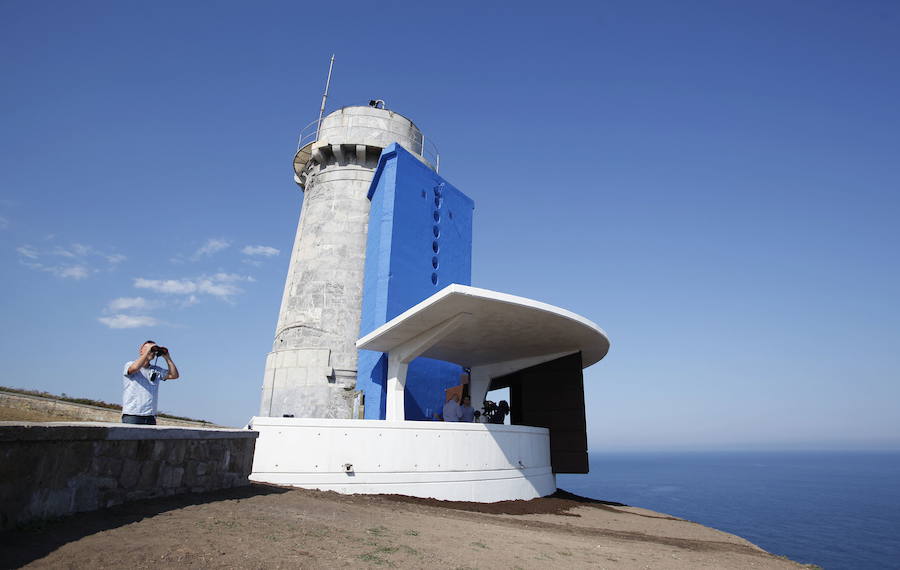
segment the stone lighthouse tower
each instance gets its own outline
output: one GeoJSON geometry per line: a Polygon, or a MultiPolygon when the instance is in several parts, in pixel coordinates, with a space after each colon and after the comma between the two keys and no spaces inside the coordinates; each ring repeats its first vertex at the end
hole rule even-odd
{"type": "Polygon", "coordinates": [[[355,342],[359,335],[368,219],[370,204],[367,194],[382,150],[392,143],[398,143],[428,165],[434,167],[425,157],[425,141],[422,134],[410,120],[385,108],[382,101],[372,101],[369,106],[345,107],[326,116],[309,127],[309,133],[301,136],[300,147],[294,159],[295,181],[305,193],[285,285],[272,351],[267,355],[259,415],[272,417],[323,418],[359,418],[359,393],[356,389],[357,353],[355,342]]]}

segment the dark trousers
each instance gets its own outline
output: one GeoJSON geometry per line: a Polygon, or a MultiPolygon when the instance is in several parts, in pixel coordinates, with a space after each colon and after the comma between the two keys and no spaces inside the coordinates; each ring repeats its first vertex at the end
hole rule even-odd
{"type": "Polygon", "coordinates": [[[143,416],[139,415],[123,414],[122,417],[122,423],[130,424],[147,425],[156,425],[156,416],[143,416]]]}

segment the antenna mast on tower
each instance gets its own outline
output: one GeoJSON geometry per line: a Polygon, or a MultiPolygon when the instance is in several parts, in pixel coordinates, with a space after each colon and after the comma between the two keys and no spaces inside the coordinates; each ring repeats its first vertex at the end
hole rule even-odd
{"type": "Polygon", "coordinates": [[[326,81],[325,89],[323,95],[316,130],[316,140],[318,140],[319,131],[324,113],[332,72],[334,60],[334,54],[332,54],[330,61],[328,73],[326,81]]]}

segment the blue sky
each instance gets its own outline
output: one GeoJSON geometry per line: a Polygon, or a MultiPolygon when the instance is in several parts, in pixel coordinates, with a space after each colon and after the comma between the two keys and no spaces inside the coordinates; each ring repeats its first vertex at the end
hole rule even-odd
{"type": "Polygon", "coordinates": [[[330,53],[337,55],[329,109],[379,98],[415,122],[441,150],[441,173],[476,201],[473,284],[549,302],[578,312],[601,325],[613,340],[609,357],[585,372],[591,449],[900,448],[900,197],[900,73],[900,8],[892,2],[767,2],[345,3],[332,14],[325,5],[284,2],[21,2],[0,3],[0,109],[0,242],[3,384],[119,402],[121,367],[146,337],[169,345],[184,377],[161,390],[162,410],[239,426],[257,411],[265,355],[270,348],[302,196],[291,180],[291,159],[300,128],[316,117],[330,53]]]}

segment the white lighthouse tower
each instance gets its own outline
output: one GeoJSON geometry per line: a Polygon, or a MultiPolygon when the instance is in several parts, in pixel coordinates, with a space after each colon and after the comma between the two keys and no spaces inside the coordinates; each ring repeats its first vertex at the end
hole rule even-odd
{"type": "Polygon", "coordinates": [[[417,127],[408,119],[385,108],[383,101],[341,109],[324,117],[324,97],[319,119],[304,130],[294,160],[295,180],[305,193],[272,349],[267,358],[259,415],[247,424],[258,433],[251,480],[349,493],[396,493],[441,499],[485,502],[535,498],[556,491],[556,473],[585,473],[589,469],[582,370],[606,356],[610,340],[594,322],[558,306],[471,286],[472,216],[475,202],[437,173],[439,162],[417,127]],[[509,388],[509,424],[472,422],[435,419],[428,406],[443,408],[448,398],[462,391],[479,407],[490,390],[509,388]]]}
{"type": "Polygon", "coordinates": [[[359,416],[359,393],[356,389],[357,355],[356,341],[359,335],[368,218],[370,205],[367,195],[382,149],[396,142],[432,167],[437,166],[437,156],[427,152],[424,136],[409,119],[385,108],[383,101],[373,101],[367,106],[344,107],[316,121],[304,130],[294,161],[295,181],[305,193],[288,272],[272,350],[267,356],[259,416],[272,417],[321,418],[347,419],[359,416]]]}

